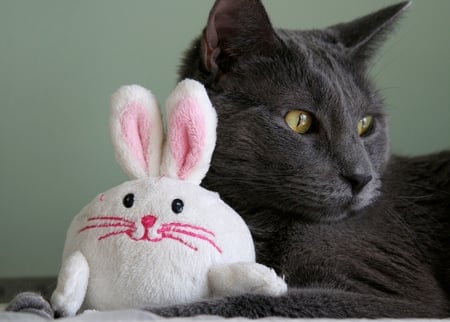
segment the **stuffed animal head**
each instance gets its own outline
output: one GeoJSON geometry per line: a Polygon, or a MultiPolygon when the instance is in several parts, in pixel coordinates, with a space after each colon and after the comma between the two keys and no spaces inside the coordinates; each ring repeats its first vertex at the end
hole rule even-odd
{"type": "MultiPolygon", "coordinates": [[[[110,125],[112,139],[117,160],[131,180],[100,194],[75,217],[68,231],[58,285],[67,285],[73,274],[73,255],[78,254],[86,260],[89,277],[86,285],[85,308],[111,309],[175,304],[189,302],[210,296],[207,273],[213,265],[241,262],[255,262],[255,251],[249,230],[239,215],[222,201],[218,194],[198,186],[208,170],[215,144],[217,117],[202,84],[192,80],[185,80],[178,85],[168,99],[166,104],[167,130],[165,137],[159,107],[153,95],[145,89],[135,85],[122,87],[113,95],[110,125]]],[[[65,301],[70,295],[59,296],[65,292],[56,290],[53,297],[56,304],[65,301]]]]}

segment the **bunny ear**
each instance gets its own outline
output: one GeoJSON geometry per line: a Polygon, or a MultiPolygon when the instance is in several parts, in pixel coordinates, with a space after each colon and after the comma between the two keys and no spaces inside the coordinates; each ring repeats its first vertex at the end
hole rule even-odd
{"type": "Polygon", "coordinates": [[[161,156],[161,150],[163,135],[161,117],[158,103],[150,91],[138,85],[122,86],[112,96],[110,123],[110,130],[116,158],[125,173],[131,178],[140,178],[159,175],[159,168],[161,156]]]}
{"type": "Polygon", "coordinates": [[[187,79],[179,83],[168,99],[166,105],[166,111],[168,130],[164,151],[163,160],[161,167],[162,174],[197,184],[199,184],[206,174],[209,168],[216,141],[216,136],[217,116],[215,111],[202,84],[193,80],[187,79]]]}

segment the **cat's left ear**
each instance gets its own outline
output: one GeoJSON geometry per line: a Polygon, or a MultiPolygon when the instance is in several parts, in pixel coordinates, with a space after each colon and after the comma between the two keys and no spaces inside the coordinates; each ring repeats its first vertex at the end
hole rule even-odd
{"type": "Polygon", "coordinates": [[[392,30],[399,19],[405,11],[410,5],[412,1],[405,1],[394,5],[386,7],[373,13],[346,23],[342,23],[328,28],[329,31],[336,36],[338,41],[343,45],[351,56],[355,63],[360,63],[364,64],[372,57],[374,53],[392,30]]]}
{"type": "Polygon", "coordinates": [[[203,32],[201,40],[202,59],[205,68],[217,80],[220,76],[227,73],[237,61],[246,57],[253,55],[270,55],[273,49],[279,46],[279,40],[271,24],[270,20],[261,0],[216,0],[214,5],[210,12],[207,24],[203,32]]]}

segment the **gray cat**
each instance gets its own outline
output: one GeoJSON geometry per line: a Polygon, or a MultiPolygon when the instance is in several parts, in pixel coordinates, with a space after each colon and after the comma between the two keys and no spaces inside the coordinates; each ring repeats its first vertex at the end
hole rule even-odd
{"type": "MultiPolygon", "coordinates": [[[[148,308],[153,312],[165,316],[191,316],[201,314],[214,314],[227,317],[240,316],[255,318],[270,316],[352,318],[407,317],[449,317],[450,310],[450,151],[414,158],[391,156],[383,100],[367,76],[367,67],[374,52],[408,6],[408,2],[399,3],[359,19],[320,30],[298,31],[273,29],[263,5],[257,0],[217,0],[211,11],[206,28],[188,51],[180,71],[180,78],[194,78],[204,83],[219,117],[218,140],[210,171],[202,184],[209,189],[219,191],[222,198],[238,211],[250,227],[257,247],[258,261],[276,269],[277,273],[286,277],[290,290],[286,296],[272,298],[258,295],[239,296],[165,308],[148,308]]],[[[35,309],[52,313],[47,303],[28,293],[17,297],[9,307],[13,310],[35,309]]]]}
{"type": "Polygon", "coordinates": [[[387,128],[383,100],[367,76],[366,68],[374,52],[408,6],[408,2],[399,3],[353,21],[321,30],[301,31],[273,29],[261,2],[256,0],[217,0],[211,11],[206,28],[188,51],[180,72],[181,78],[194,78],[204,83],[219,116],[218,140],[210,171],[203,183],[208,189],[219,191],[222,198],[238,211],[250,227],[257,246],[258,261],[275,268],[280,275],[285,275],[291,292],[280,299],[253,295],[153,310],[163,316],[207,314],[256,318],[266,316],[347,318],[352,317],[450,317],[450,152],[415,158],[402,158],[389,155],[387,128]]]}

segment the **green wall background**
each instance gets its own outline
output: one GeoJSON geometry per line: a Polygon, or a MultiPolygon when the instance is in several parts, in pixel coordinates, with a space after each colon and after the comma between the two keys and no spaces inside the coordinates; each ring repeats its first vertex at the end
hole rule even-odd
{"type": "MultiPolygon", "coordinates": [[[[138,83],[152,89],[163,102],[176,83],[176,72],[182,52],[204,26],[212,1],[84,0],[0,0],[0,271],[0,277],[37,276],[54,275],[58,272],[66,230],[73,216],[98,193],[121,182],[125,177],[115,162],[108,132],[109,99],[112,92],[123,84],[138,83]]],[[[371,72],[386,98],[391,121],[392,148],[395,153],[414,155],[450,148],[450,0],[416,0],[400,26],[379,53],[371,72]]],[[[317,28],[352,19],[397,1],[325,0],[264,0],[274,25],[289,28],[317,28]]]]}

